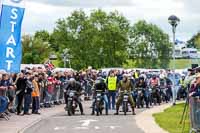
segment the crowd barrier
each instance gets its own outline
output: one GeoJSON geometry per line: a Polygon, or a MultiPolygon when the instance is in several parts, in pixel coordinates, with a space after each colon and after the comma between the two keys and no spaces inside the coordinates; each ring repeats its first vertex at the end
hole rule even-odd
{"type": "Polygon", "coordinates": [[[199,133],[200,133],[200,99],[198,98],[193,97],[189,99],[190,105],[190,117],[191,125],[191,129],[190,133],[194,132],[199,133]]]}

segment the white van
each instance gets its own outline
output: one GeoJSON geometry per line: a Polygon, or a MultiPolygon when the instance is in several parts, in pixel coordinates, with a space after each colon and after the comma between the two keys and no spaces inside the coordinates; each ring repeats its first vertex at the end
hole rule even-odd
{"type": "Polygon", "coordinates": [[[182,49],[182,57],[185,58],[198,58],[198,53],[197,49],[193,48],[186,48],[182,49]]]}

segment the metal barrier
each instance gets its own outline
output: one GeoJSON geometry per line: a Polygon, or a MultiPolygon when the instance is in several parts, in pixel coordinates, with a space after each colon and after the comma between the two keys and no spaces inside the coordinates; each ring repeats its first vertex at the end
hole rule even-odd
{"type": "Polygon", "coordinates": [[[7,109],[8,103],[8,99],[6,97],[2,96],[0,96],[0,116],[1,116],[7,120],[9,120],[9,116],[5,113],[7,109]]]}
{"type": "Polygon", "coordinates": [[[200,100],[199,98],[195,98],[193,97],[189,99],[190,105],[190,114],[191,128],[190,133],[194,132],[196,133],[200,133],[200,100]]]}

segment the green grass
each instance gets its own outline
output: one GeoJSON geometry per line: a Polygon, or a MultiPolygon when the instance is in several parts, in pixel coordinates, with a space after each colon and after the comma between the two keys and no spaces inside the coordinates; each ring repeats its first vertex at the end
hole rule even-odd
{"type": "MultiPolygon", "coordinates": [[[[182,69],[187,68],[191,68],[191,64],[200,64],[200,60],[198,59],[176,59],[175,61],[175,65],[176,69],[182,69]]],[[[171,59],[169,67],[172,68],[173,68],[173,65],[174,61],[172,60],[171,59]]]]}
{"type": "MultiPolygon", "coordinates": [[[[191,68],[191,64],[199,64],[200,66],[200,59],[176,59],[175,62],[175,67],[176,69],[180,69],[191,68]]],[[[134,61],[130,60],[127,60],[127,64],[124,64],[123,67],[126,68],[135,68],[133,67],[137,66],[134,61]]],[[[170,60],[169,68],[172,69],[173,67],[173,63],[174,63],[173,59],[170,60]]]]}
{"type": "Polygon", "coordinates": [[[183,112],[184,106],[186,104],[179,104],[177,105],[172,107],[165,110],[164,112],[156,114],[153,115],[157,124],[162,128],[171,133],[189,133],[190,125],[189,119],[189,115],[187,115],[187,120],[186,118],[184,132],[182,132],[182,130],[183,124],[180,124],[181,117],[183,112]]]}

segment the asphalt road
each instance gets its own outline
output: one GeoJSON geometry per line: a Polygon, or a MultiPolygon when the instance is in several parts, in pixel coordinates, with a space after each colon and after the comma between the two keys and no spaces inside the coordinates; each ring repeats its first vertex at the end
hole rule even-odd
{"type": "MultiPolygon", "coordinates": [[[[90,104],[87,102],[84,103],[83,103],[85,110],[86,108],[85,113],[87,115],[81,116],[80,116],[78,111],[76,116],[67,116],[66,112],[64,111],[56,115],[43,120],[26,130],[25,133],[114,133],[112,132],[119,133],[143,133],[136,125],[134,118],[135,116],[134,117],[130,111],[127,116],[124,116],[122,112],[120,112],[120,115],[116,116],[113,115],[115,111],[110,111],[108,116],[104,115],[100,116],[90,116],[91,110],[89,107],[90,104]]],[[[137,114],[143,111],[142,109],[136,111],[137,114]]]]}

